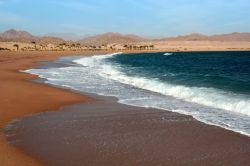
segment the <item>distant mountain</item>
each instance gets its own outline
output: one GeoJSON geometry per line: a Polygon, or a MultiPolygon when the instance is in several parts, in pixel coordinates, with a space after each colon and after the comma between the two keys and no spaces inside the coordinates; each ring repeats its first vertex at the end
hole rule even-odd
{"type": "Polygon", "coordinates": [[[94,36],[86,37],[78,41],[79,42],[83,44],[99,45],[106,44],[110,44],[115,43],[120,44],[133,43],[140,42],[148,40],[147,39],[140,37],[136,35],[123,35],[119,33],[118,33],[108,32],[110,33],[106,33],[99,35],[94,36]]]}
{"type": "Polygon", "coordinates": [[[182,36],[172,37],[160,39],[161,40],[168,40],[172,41],[170,40],[177,41],[186,41],[184,40],[190,41],[203,40],[207,40],[208,38],[208,36],[202,34],[196,33],[191,34],[182,36]]]}
{"type": "Polygon", "coordinates": [[[142,41],[148,40],[148,39],[137,35],[131,34],[129,34],[124,36],[135,40],[142,41]]]}
{"type": "Polygon", "coordinates": [[[250,41],[250,33],[236,33],[236,32],[234,33],[227,34],[215,35],[209,36],[197,33],[195,33],[187,35],[174,37],[170,37],[166,38],[158,39],[158,41],[250,41]]]}
{"type": "Polygon", "coordinates": [[[222,40],[227,41],[225,40],[234,41],[250,41],[250,33],[239,33],[235,32],[230,34],[214,35],[209,38],[211,39],[209,40],[222,40]]]}
{"type": "Polygon", "coordinates": [[[19,31],[12,29],[11,29],[1,33],[0,34],[0,41],[4,41],[7,42],[11,41],[16,42],[26,42],[30,43],[31,42],[35,42],[40,44],[44,44],[53,43],[51,44],[62,43],[66,41],[60,38],[53,37],[47,36],[40,37],[36,36],[33,35],[28,32],[24,31],[19,31]]]}
{"type": "Polygon", "coordinates": [[[49,36],[54,37],[61,38],[68,41],[69,40],[73,41],[77,41],[81,39],[82,37],[83,39],[83,37],[73,33],[49,33],[44,36],[49,36]]]}
{"type": "Polygon", "coordinates": [[[136,43],[140,42],[163,41],[250,41],[250,33],[236,33],[238,32],[228,34],[212,35],[210,36],[196,33],[174,37],[163,38],[159,39],[154,39],[144,38],[133,34],[123,35],[124,34],[110,32],[99,35],[83,37],[83,38],[79,40],[79,36],[75,34],[71,33],[59,34],[61,33],[51,33],[44,36],[37,36],[33,35],[28,32],[24,31],[19,31],[11,29],[0,34],[0,41],[4,41],[10,42],[8,41],[21,42],[35,42],[39,44],[47,44],[49,43],[54,44],[67,43],[78,42],[82,44],[90,45],[94,45],[113,44],[113,43],[120,44],[136,43]]]}
{"type": "Polygon", "coordinates": [[[13,41],[11,40],[20,41],[28,41],[35,40],[36,38],[36,37],[25,31],[17,31],[13,29],[9,29],[11,30],[8,30],[2,33],[0,33],[0,36],[2,40],[13,41]]]}

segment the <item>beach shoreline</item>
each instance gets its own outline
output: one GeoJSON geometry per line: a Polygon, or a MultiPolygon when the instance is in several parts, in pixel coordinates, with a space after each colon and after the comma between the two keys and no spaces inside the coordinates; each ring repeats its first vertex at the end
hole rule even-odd
{"type": "Polygon", "coordinates": [[[48,85],[35,83],[33,80],[38,78],[37,76],[26,73],[20,72],[21,70],[25,70],[39,66],[42,66],[42,62],[52,61],[63,56],[92,55],[109,53],[111,51],[0,51],[0,78],[1,82],[0,87],[1,92],[0,99],[1,102],[0,107],[0,147],[1,145],[0,154],[0,163],[6,166],[13,166],[17,165],[24,166],[42,165],[40,161],[38,161],[25,152],[10,145],[3,134],[3,127],[11,121],[18,118],[35,113],[44,112],[51,110],[55,110],[66,105],[85,101],[88,97],[74,93],[64,89],[55,87],[48,85]],[[36,98],[42,101],[38,103],[29,104],[29,98],[31,101],[36,98]],[[71,99],[65,98],[69,95],[71,99]],[[26,92],[30,92],[27,95],[26,92]],[[37,93],[32,93],[33,91],[37,93]]]}
{"type": "Polygon", "coordinates": [[[64,89],[55,88],[48,85],[42,84],[38,84],[31,81],[37,78],[36,76],[29,74],[20,72],[20,70],[24,70],[41,65],[40,63],[43,61],[47,61],[54,60],[64,55],[70,56],[71,55],[87,55],[96,54],[93,52],[77,52],[73,51],[51,52],[18,52],[0,51],[0,61],[1,65],[0,67],[1,93],[0,97],[1,101],[0,108],[0,125],[1,129],[0,138],[0,147],[1,145],[0,154],[0,163],[7,166],[16,165],[24,166],[33,165],[41,165],[41,163],[22,151],[8,144],[5,137],[2,132],[4,126],[9,122],[14,119],[27,115],[34,113],[41,112],[58,109],[62,106],[75,103],[83,102],[89,99],[88,97],[70,92],[64,89]],[[39,101],[31,103],[29,102],[37,98],[39,101]]]}
{"type": "MultiPolygon", "coordinates": [[[[112,114],[115,112],[115,115],[121,118],[124,113],[121,114],[114,111],[122,109],[126,110],[129,108],[129,112],[134,111],[135,107],[126,106],[122,106],[115,101],[104,98],[93,97],[75,93],[72,91],[54,87],[43,84],[37,84],[31,81],[38,77],[24,73],[19,73],[18,71],[30,68],[37,66],[40,61],[50,61],[62,56],[63,55],[76,55],[76,52],[67,52],[47,53],[48,55],[44,56],[45,53],[38,53],[34,52],[33,55],[27,55],[23,57],[16,53],[16,58],[15,56],[8,59],[9,56],[3,58],[1,68],[1,79],[5,82],[0,87],[5,90],[7,95],[11,89],[5,89],[5,86],[11,86],[10,84],[15,81],[19,90],[20,87],[31,90],[32,86],[36,92],[35,94],[29,94],[29,97],[35,97],[31,95],[38,95],[40,100],[46,103],[34,103],[37,107],[33,106],[26,112],[18,113],[11,115],[5,115],[5,112],[1,111],[1,118],[1,128],[9,122],[14,119],[22,117],[31,113],[46,112],[49,110],[57,110],[61,107],[60,112],[68,112],[78,110],[84,110],[84,107],[95,109],[105,108],[108,102],[108,105],[105,116],[111,113],[107,110],[111,108],[113,109],[112,114]],[[88,102],[93,100],[95,101],[90,103],[94,104],[88,107],[89,104],[84,104],[76,109],[78,103],[88,102]],[[37,57],[32,57],[35,53],[37,57]],[[48,103],[47,107],[43,106],[48,103]],[[66,97],[63,99],[64,94],[66,97]],[[48,94],[44,92],[50,92],[48,94]],[[103,104],[102,101],[106,101],[103,104]]],[[[181,115],[176,113],[156,111],[155,116],[159,123],[159,117],[164,116],[169,116],[179,119],[176,121],[183,121],[180,119],[188,120],[195,124],[190,125],[185,123],[186,127],[170,126],[179,130],[187,129],[187,133],[188,139],[180,140],[182,143],[190,141],[195,138],[191,135],[192,127],[205,129],[209,133],[201,132],[202,136],[210,136],[210,140],[203,142],[201,141],[199,145],[203,144],[206,148],[208,143],[217,143],[213,141],[221,142],[226,141],[225,145],[222,146],[220,150],[225,152],[225,148],[231,143],[237,140],[243,141],[234,146],[238,148],[243,148],[243,144],[245,141],[245,148],[243,152],[246,156],[249,154],[250,140],[249,138],[233,132],[217,127],[207,125],[197,121],[185,115],[181,115]],[[222,138],[221,139],[218,135],[214,138],[211,137],[214,133],[221,134],[222,138]]],[[[41,163],[37,160],[32,159],[36,156],[31,157],[23,152],[7,144],[5,139],[1,132],[0,144],[4,145],[2,149],[3,153],[5,151],[9,152],[8,156],[2,156],[3,159],[0,158],[1,161],[7,165],[15,165],[7,162],[16,162],[20,165],[31,165],[40,165],[41,163]],[[11,155],[13,160],[9,159],[11,155]],[[21,158],[18,161],[17,158],[21,158]]],[[[143,115],[142,121],[149,118],[151,118],[146,115],[150,112],[156,110],[148,110],[144,108],[137,108],[139,113],[143,115]]],[[[181,131],[172,134],[170,141],[172,141],[179,137],[183,136],[181,131]]],[[[25,99],[19,103],[16,108],[11,108],[14,110],[19,112],[21,104],[25,108],[29,105],[23,105],[25,99]]],[[[249,159],[243,156],[238,156],[241,160],[238,161],[242,163],[247,163],[249,159]]],[[[97,54],[95,52],[79,52],[79,55],[84,55],[97,54]]],[[[160,128],[160,132],[165,127],[169,127],[165,124],[162,126],[157,124],[154,129],[160,128]]],[[[153,148],[154,143],[151,142],[150,146],[145,148],[147,152],[153,148]]],[[[124,125],[131,119],[131,116],[125,117],[124,125]]],[[[6,108],[11,105],[7,102],[0,105],[4,108],[5,103],[6,108]]],[[[98,127],[105,124],[103,123],[97,123],[95,120],[94,124],[98,127]]],[[[123,128],[127,132],[131,132],[131,128],[123,128]]],[[[172,160],[168,163],[177,164],[181,164],[172,160]]],[[[64,155],[55,150],[55,154],[63,156],[64,155]]],[[[117,123],[117,119],[111,119],[112,123],[117,123]]],[[[23,97],[24,96],[16,96],[18,99],[11,99],[14,101],[23,97]]],[[[162,138],[168,138],[165,132],[162,136],[162,138]]],[[[18,94],[25,94],[25,90],[22,88],[23,92],[18,94]]],[[[129,161],[133,164],[133,156],[129,161]]],[[[17,94],[12,90],[12,96],[17,94]]],[[[2,99],[8,99],[3,94],[2,99]]],[[[233,162],[227,159],[227,163],[233,162]]],[[[116,130],[118,129],[114,127],[112,131],[116,130]]],[[[177,147],[181,148],[179,143],[177,147]]],[[[159,162],[163,162],[163,160],[158,160],[159,162]]],[[[214,152],[212,148],[210,152],[214,152]]],[[[177,150],[175,153],[181,152],[177,150]]],[[[59,165],[63,163],[55,163],[59,165]]],[[[123,158],[120,162],[125,160],[123,158]]],[[[56,113],[55,111],[50,114],[56,113]]],[[[101,54],[103,53],[97,52],[97,53],[101,54]]],[[[136,127],[142,127],[141,125],[136,127]]],[[[166,144],[169,143],[165,141],[166,144]]],[[[147,123],[143,125],[147,125],[147,123]]]]}

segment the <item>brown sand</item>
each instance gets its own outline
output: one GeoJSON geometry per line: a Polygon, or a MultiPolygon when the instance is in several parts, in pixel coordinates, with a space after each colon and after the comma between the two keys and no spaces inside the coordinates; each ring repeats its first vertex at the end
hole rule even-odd
{"type": "MultiPolygon", "coordinates": [[[[38,84],[33,83],[26,80],[30,80],[37,77],[27,74],[17,72],[20,70],[26,69],[35,66],[40,61],[46,61],[54,59],[63,55],[94,54],[86,52],[85,53],[79,52],[0,52],[0,128],[1,128],[5,125],[12,120],[23,116],[29,114],[33,113],[40,112],[57,109],[64,105],[82,102],[88,100],[88,98],[84,96],[72,93],[65,90],[60,89],[51,87],[46,85],[38,84]]],[[[19,150],[6,143],[6,141],[2,133],[1,129],[0,132],[0,165],[3,166],[18,166],[40,165],[40,163],[35,160],[19,150]]]]}
{"type": "Polygon", "coordinates": [[[154,44],[155,48],[156,49],[164,51],[245,51],[250,50],[250,42],[240,41],[156,41],[151,44],[154,44]]]}

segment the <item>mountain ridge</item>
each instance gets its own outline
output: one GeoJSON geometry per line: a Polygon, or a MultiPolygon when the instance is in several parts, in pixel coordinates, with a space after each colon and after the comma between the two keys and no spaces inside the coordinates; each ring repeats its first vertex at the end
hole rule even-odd
{"type": "Polygon", "coordinates": [[[240,32],[232,32],[234,33],[222,34],[210,35],[206,35],[198,33],[194,33],[186,35],[182,35],[174,37],[169,37],[165,38],[157,39],[157,41],[250,41],[250,33],[246,32],[238,33],[240,32]]]}
{"type": "Polygon", "coordinates": [[[60,38],[53,37],[47,36],[40,36],[42,37],[32,35],[32,34],[26,31],[19,31],[14,29],[10,29],[2,33],[0,33],[0,41],[5,42],[29,42],[27,43],[35,42],[41,44],[46,44],[51,43],[56,44],[61,43],[66,41],[60,38]]]}
{"type": "Polygon", "coordinates": [[[62,38],[51,35],[51,37],[49,34],[45,36],[36,36],[26,31],[19,31],[14,29],[10,29],[2,33],[0,33],[0,41],[7,42],[13,41],[14,42],[35,42],[41,44],[45,44],[52,43],[50,44],[69,43],[76,42],[80,43],[84,45],[99,45],[115,44],[113,43],[119,44],[138,43],[143,42],[166,41],[245,41],[250,42],[250,33],[246,32],[241,33],[237,32],[230,33],[226,34],[206,35],[198,33],[193,33],[186,35],[182,35],[174,37],[168,37],[157,39],[152,39],[146,38],[133,34],[127,34],[125,35],[120,33],[114,32],[109,32],[97,35],[82,37],[81,39],[72,41],[66,40],[62,38]]]}
{"type": "Polygon", "coordinates": [[[106,32],[108,33],[86,37],[78,41],[79,43],[84,44],[90,44],[99,45],[117,43],[121,44],[132,43],[136,43],[145,41],[148,39],[132,34],[125,35],[115,32],[106,32]]]}

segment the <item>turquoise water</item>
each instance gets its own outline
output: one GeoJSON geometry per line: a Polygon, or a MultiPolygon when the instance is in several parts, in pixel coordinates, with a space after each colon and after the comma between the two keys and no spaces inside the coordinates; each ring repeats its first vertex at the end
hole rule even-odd
{"type": "Polygon", "coordinates": [[[151,107],[180,113],[190,115],[199,120],[206,123],[218,126],[250,136],[250,52],[188,52],[166,53],[161,52],[158,53],[123,54],[121,53],[98,56],[86,57],[64,58],[57,61],[57,63],[68,63],[68,67],[59,67],[27,70],[27,72],[38,75],[43,78],[47,79],[47,83],[57,85],[74,89],[79,91],[93,93],[106,96],[114,96],[118,98],[120,102],[125,104],[143,107],[151,107]]]}

